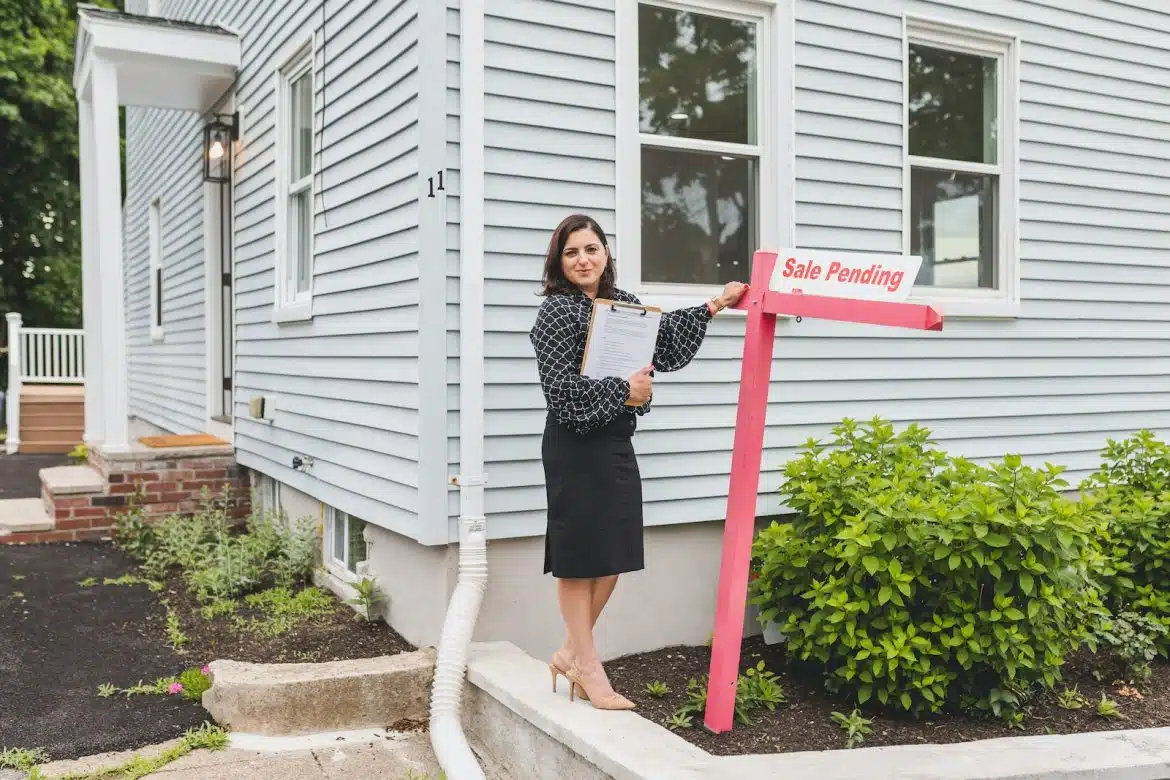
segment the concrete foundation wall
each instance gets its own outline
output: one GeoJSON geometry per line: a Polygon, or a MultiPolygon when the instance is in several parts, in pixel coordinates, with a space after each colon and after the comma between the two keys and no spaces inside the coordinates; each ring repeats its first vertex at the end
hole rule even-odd
{"type": "MultiPolygon", "coordinates": [[[[712,632],[722,533],[722,522],[646,528],[646,570],[623,576],[596,629],[598,649],[604,659],[675,645],[697,645],[706,642],[712,632]]],[[[563,640],[564,630],[557,605],[555,579],[543,573],[544,537],[489,541],[489,584],[476,627],[474,641],[508,640],[536,658],[548,658],[563,640]]],[[[368,526],[365,534],[370,542],[369,571],[390,598],[386,620],[411,643],[422,646],[437,644],[451,591],[457,582],[458,547],[426,547],[384,529],[368,526]]],[[[745,635],[760,633],[751,608],[745,621],[745,635]]]]}

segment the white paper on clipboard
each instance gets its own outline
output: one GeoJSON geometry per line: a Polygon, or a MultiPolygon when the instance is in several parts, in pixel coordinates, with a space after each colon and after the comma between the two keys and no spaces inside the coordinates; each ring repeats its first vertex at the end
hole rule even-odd
{"type": "Polygon", "coordinates": [[[628,378],[639,370],[651,365],[663,312],[658,308],[599,299],[594,304],[582,368],[583,376],[596,379],[611,377],[628,378]]]}

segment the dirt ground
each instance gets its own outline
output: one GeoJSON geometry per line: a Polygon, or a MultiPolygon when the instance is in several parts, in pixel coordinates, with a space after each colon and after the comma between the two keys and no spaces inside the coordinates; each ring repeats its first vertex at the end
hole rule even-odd
{"type": "MultiPolygon", "coordinates": [[[[103,580],[137,572],[135,562],[110,542],[13,546],[0,546],[0,716],[0,747],[45,748],[53,760],[71,759],[92,754],[136,748],[171,739],[211,717],[200,705],[177,696],[146,695],[99,697],[98,686],[106,682],[120,689],[180,674],[184,669],[222,659],[256,662],[296,662],[352,659],[409,651],[415,649],[382,621],[356,620],[354,610],[334,598],[329,611],[274,637],[240,629],[229,615],[207,620],[199,612],[199,605],[178,576],[168,577],[164,590],[154,594],[145,584],[105,585],[103,580]],[[168,599],[188,640],[178,653],[168,644],[167,611],[161,599],[168,599]]],[[[241,608],[240,617],[249,617],[249,608],[241,608]]]]}
{"type": "Polygon", "coordinates": [[[188,728],[197,726],[208,716],[199,704],[176,697],[143,696],[99,698],[98,684],[110,682],[120,687],[179,673],[185,662],[166,645],[165,614],[156,596],[143,586],[79,587],[78,580],[119,576],[133,571],[132,561],[111,545],[81,543],[0,547],[0,697],[5,715],[0,720],[0,747],[45,748],[53,759],[74,758],[93,753],[132,748],[180,736],[188,728]]]}
{"type": "MultiPolygon", "coordinates": [[[[1133,689],[1115,682],[1117,668],[1111,660],[1084,651],[1069,659],[1056,692],[1075,687],[1087,701],[1079,710],[1059,707],[1055,693],[1036,699],[1022,729],[1012,729],[1000,722],[955,712],[916,719],[862,708],[861,715],[872,719],[872,734],[865,738],[864,746],[953,743],[1001,737],[1088,732],[1170,726],[1170,663],[1155,661],[1152,678],[1141,687],[1142,699],[1132,696],[1133,689]],[[1095,712],[1102,692],[1119,705],[1121,718],[1104,718],[1095,712]],[[1102,680],[1095,679],[1094,670],[1102,673],[1102,680]]],[[[767,646],[759,636],[744,641],[740,671],[764,659],[767,669],[779,675],[787,700],[773,712],[758,709],[750,726],[736,723],[730,732],[716,736],[705,729],[699,715],[691,728],[680,728],[675,733],[715,755],[732,755],[838,749],[844,747],[844,732],[830,717],[834,710],[849,716],[854,707],[843,697],[826,693],[819,675],[788,662],[779,646],[767,646]]],[[[708,673],[710,647],[675,647],[608,661],[605,666],[614,688],[638,704],[638,713],[662,725],[685,700],[688,680],[708,673]],[[649,694],[646,685],[657,680],[667,684],[671,692],[659,699],[649,694]]]]}

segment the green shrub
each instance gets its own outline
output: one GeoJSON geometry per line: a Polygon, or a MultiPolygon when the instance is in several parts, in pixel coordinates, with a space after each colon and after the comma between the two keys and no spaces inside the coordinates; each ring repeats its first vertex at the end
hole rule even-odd
{"type": "Polygon", "coordinates": [[[914,424],[896,435],[891,424],[877,418],[863,427],[848,418],[833,430],[832,450],[810,439],[799,456],[787,464],[781,494],[797,516],[788,524],[775,523],[759,534],[753,548],[752,602],[761,606],[760,620],[778,623],[791,654],[822,667],[828,689],[852,693],[860,705],[872,699],[910,712],[938,711],[951,702],[1012,718],[1035,686],[1050,688],[1057,682],[1065,655],[1090,635],[1104,613],[1089,571],[1098,561],[1090,509],[1063,497],[1060,467],[1028,468],[1015,455],[985,467],[931,448],[930,432],[914,424]]]}
{"type": "MultiPolygon", "coordinates": [[[[1101,570],[1109,606],[1116,613],[1127,611],[1146,614],[1170,629],[1170,446],[1156,439],[1150,431],[1144,430],[1121,442],[1109,439],[1102,453],[1103,461],[1099,469],[1080,484],[1086,504],[1099,513],[1104,522],[1104,543],[1107,565],[1101,570]]],[[[1170,649],[1170,639],[1161,632],[1156,640],[1159,651],[1165,656],[1170,649]]]]}
{"type": "Polygon", "coordinates": [[[139,560],[149,576],[161,580],[173,567],[180,569],[188,585],[204,605],[217,605],[262,588],[274,586],[291,589],[310,581],[317,540],[316,525],[309,516],[292,523],[255,510],[242,527],[229,516],[230,493],[213,498],[205,489],[200,510],[191,516],[171,515],[151,526],[139,510],[132,510],[118,519],[114,536],[120,546],[139,560]]]}

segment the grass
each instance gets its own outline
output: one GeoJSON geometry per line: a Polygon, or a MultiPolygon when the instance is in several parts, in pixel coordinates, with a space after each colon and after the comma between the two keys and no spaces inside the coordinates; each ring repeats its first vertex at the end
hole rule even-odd
{"type": "MultiPolygon", "coordinates": [[[[223,729],[205,721],[199,728],[188,730],[177,744],[150,758],[146,758],[136,753],[122,763],[99,768],[90,772],[65,774],[53,780],[138,780],[187,755],[197,749],[222,750],[226,748],[228,743],[228,733],[223,729]]],[[[48,780],[46,776],[34,765],[28,775],[28,780],[48,780]]]]}
{"type": "Polygon", "coordinates": [[[0,751],[0,769],[12,769],[20,771],[28,771],[36,765],[48,761],[49,757],[46,751],[42,748],[29,749],[19,748],[6,748],[0,751]]]}

